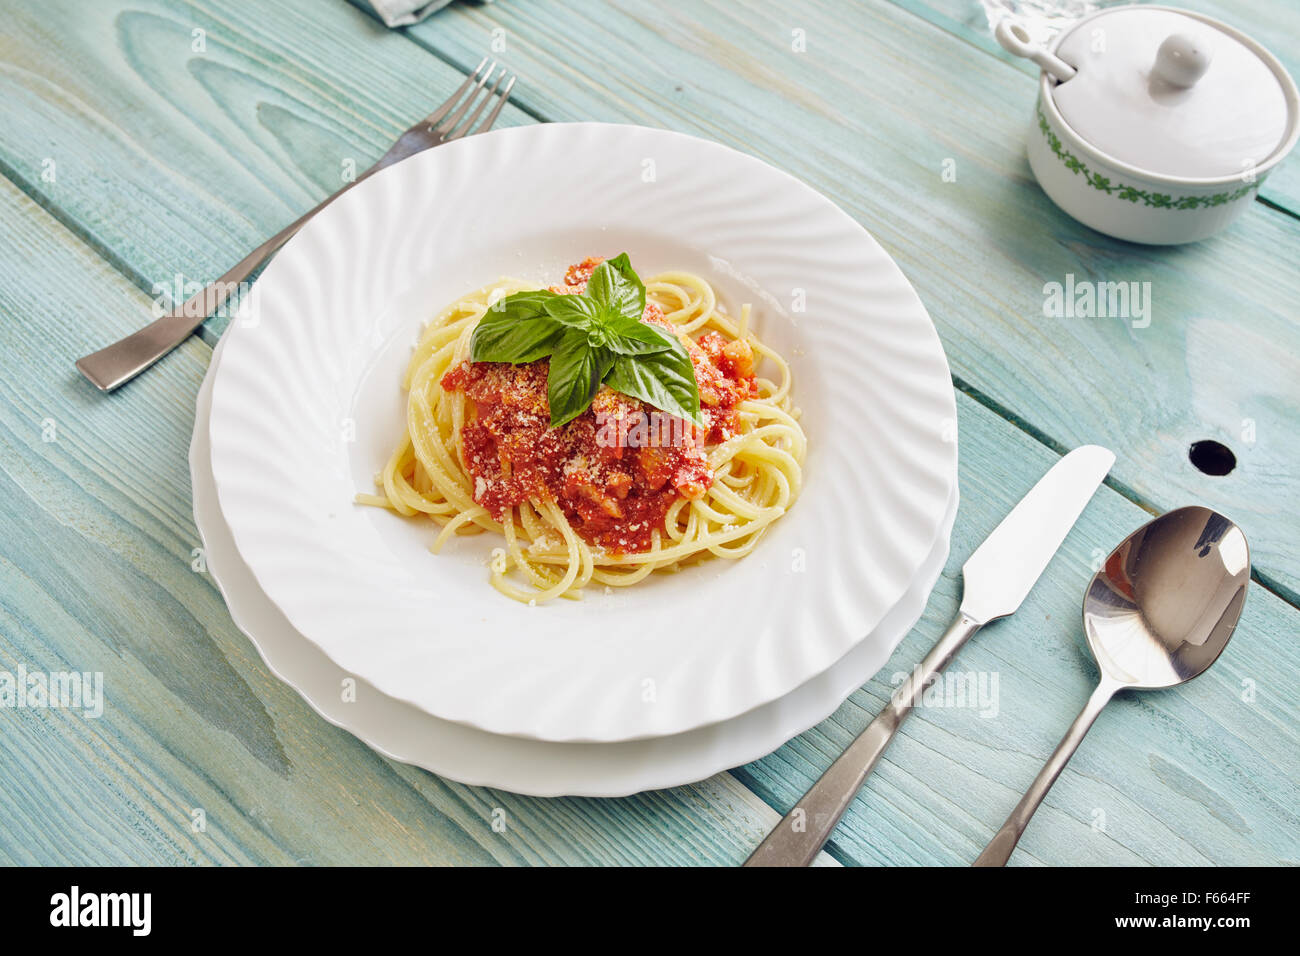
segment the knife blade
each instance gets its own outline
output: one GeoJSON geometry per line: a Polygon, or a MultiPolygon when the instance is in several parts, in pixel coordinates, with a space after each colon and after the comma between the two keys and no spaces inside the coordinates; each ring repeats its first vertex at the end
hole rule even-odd
{"type": "Polygon", "coordinates": [[[908,678],[898,687],[884,709],[839,757],[751,855],[744,866],[807,866],[813,861],[898,730],[923,693],[973,634],[990,621],[1017,611],[1115,461],[1112,451],[1093,445],[1077,448],[1060,459],[1010,512],[963,565],[963,599],[956,619],[908,678]]]}
{"type": "Polygon", "coordinates": [[[961,568],[964,586],[961,612],[982,624],[1016,612],[1115,461],[1114,453],[1102,447],[1090,445],[1078,447],[1059,460],[988,536],[961,568]]]}

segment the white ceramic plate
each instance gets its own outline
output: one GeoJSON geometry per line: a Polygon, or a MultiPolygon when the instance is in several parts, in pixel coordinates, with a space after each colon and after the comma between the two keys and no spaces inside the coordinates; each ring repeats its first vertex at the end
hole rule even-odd
{"type": "MultiPolygon", "coordinates": [[[[319,215],[279,254],[259,282],[233,327],[214,385],[211,430],[213,469],[221,506],[243,559],[288,620],[344,670],[436,716],[497,733],[559,741],[615,741],[677,733],[736,716],[785,694],[826,669],[872,632],[911,585],[938,535],[956,474],[955,403],[947,366],[933,323],[897,266],[861,227],[813,190],[756,159],[693,137],[636,127],[564,123],[503,130],[442,146],[392,167],[354,189],[319,215]],[[421,323],[458,295],[507,274],[550,282],[572,260],[623,251],[645,275],[675,266],[705,274],[732,308],[752,301],[757,332],[791,358],[809,446],[803,496],[750,556],[649,579],[633,588],[533,609],[503,599],[487,585],[488,535],[462,540],[436,557],[427,551],[431,527],[350,503],[356,490],[366,489],[401,431],[400,373],[421,323]]],[[[872,644],[877,668],[892,648],[872,644]]]]}
{"type": "Polygon", "coordinates": [[[833,713],[840,703],[878,670],[872,645],[895,647],[919,617],[948,557],[950,535],[957,508],[956,486],[938,538],[912,586],[871,635],[828,670],[785,696],[735,719],[669,737],[614,743],[558,743],[495,735],[434,717],[410,704],[392,699],[362,681],[355,700],[344,702],[341,691],[347,674],[315,645],[299,634],[261,589],[239,555],[219,507],[211,467],[208,427],[213,374],[223,351],[224,339],[213,356],[212,367],[199,392],[190,458],[195,516],[210,573],[225,597],[235,623],[258,650],[270,669],[298,692],[327,721],[346,730],[388,757],[418,766],[460,782],[538,796],[618,796],[690,783],[764,756],[833,713]]]}

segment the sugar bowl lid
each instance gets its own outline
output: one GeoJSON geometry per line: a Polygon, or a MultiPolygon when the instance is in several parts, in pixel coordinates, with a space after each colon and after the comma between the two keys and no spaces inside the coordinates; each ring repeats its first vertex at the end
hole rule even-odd
{"type": "Polygon", "coordinates": [[[1106,155],[1148,174],[1170,179],[1205,180],[1242,176],[1280,159],[1294,141],[1300,107],[1294,82],[1269,51],[1231,27],[1201,15],[1165,7],[1129,6],[1109,9],[1079,22],[1060,38],[1053,55],[1027,45],[1024,29],[999,25],[998,38],[1008,49],[1038,61],[1055,80],[1043,84],[1064,121],[1083,141],[1106,155]],[[1011,48],[1023,45],[1030,53],[1011,48]]]}

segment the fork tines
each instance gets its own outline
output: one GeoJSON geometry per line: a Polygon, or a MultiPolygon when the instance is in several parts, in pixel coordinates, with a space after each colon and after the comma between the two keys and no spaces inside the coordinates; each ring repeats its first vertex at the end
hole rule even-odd
{"type": "Polygon", "coordinates": [[[484,57],[447,101],[418,125],[430,127],[444,141],[461,138],[471,131],[487,106],[495,98],[495,104],[482,125],[481,130],[490,129],[501,111],[516,81],[516,76],[508,74],[503,66],[490,89],[482,95],[497,68],[497,62],[484,57]],[[472,105],[474,111],[466,116],[472,105]]]}

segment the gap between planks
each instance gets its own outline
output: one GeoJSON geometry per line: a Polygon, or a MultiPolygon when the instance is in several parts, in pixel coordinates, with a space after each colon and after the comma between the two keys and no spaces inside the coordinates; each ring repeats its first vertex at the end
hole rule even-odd
{"type": "MultiPolygon", "coordinates": [[[[148,293],[153,289],[153,283],[92,234],[27,177],[0,157],[0,174],[49,214],[73,236],[139,289],[148,293]]],[[[1047,432],[1031,424],[1029,420],[974,386],[955,376],[953,386],[1060,456],[1071,450],[1047,432]]],[[[425,53],[464,75],[468,75],[472,67],[451,53],[439,49],[404,27],[393,31],[425,53]]],[[[907,4],[894,3],[895,7],[930,28],[945,33],[1005,64],[1008,69],[1017,70],[1016,65],[1002,60],[964,32],[957,33],[926,17],[907,4]]],[[[1300,595],[1266,573],[1252,567],[1252,580],[1290,605],[1300,609],[1300,595]]],[[[1127,484],[1109,476],[1103,482],[1149,514],[1157,515],[1161,512],[1151,501],[1127,484]]],[[[521,102],[513,94],[507,99],[511,105],[540,123],[551,122],[549,118],[521,102]]],[[[1285,207],[1257,195],[1256,200],[1266,208],[1299,221],[1300,216],[1285,207]]],[[[206,344],[214,347],[220,336],[204,324],[197,333],[206,344]]],[[[374,18],[373,10],[355,0],[348,0],[352,5],[374,18]]],[[[260,273],[261,267],[250,276],[250,281],[256,281],[260,273]]]]}
{"type": "MultiPolygon", "coordinates": [[[[52,216],[68,232],[130,282],[147,292],[152,286],[112,251],[69,220],[62,210],[30,182],[0,161],[0,172],[21,191],[52,216]]],[[[1034,440],[1057,454],[1063,454],[1067,449],[1052,437],[966,382],[954,377],[954,385],[982,406],[1021,430],[1034,440]]],[[[399,33],[424,51],[462,74],[468,73],[467,67],[403,30],[399,33]]],[[[1106,483],[1121,495],[1146,511],[1158,513],[1149,503],[1124,484],[1108,479],[1106,483]]],[[[1297,605],[1295,597],[1279,589],[1268,581],[1256,575],[1257,582],[1293,606],[1297,605]]],[[[539,122],[547,122],[546,118],[511,98],[511,104],[539,122]]],[[[826,852],[837,862],[842,862],[835,846],[832,842],[826,852]]],[[[1259,200],[1271,208],[1292,215],[1289,211],[1265,200],[1259,200]]],[[[206,334],[202,337],[209,345],[218,336],[206,334]]],[[[779,812],[772,810],[771,823],[779,819],[779,812]]]]}
{"type": "MultiPolygon", "coordinates": [[[[993,37],[965,29],[954,29],[953,22],[935,10],[907,0],[885,0],[900,11],[987,55],[1011,69],[1028,76],[1037,76],[1037,69],[1025,59],[1015,57],[1008,53],[1003,53],[993,37]]],[[[1295,220],[1300,220],[1300,211],[1290,209],[1273,200],[1263,197],[1257,189],[1254,200],[1264,206],[1295,220]]],[[[1293,595],[1285,598],[1290,603],[1296,603],[1293,595]]],[[[1135,498],[1134,502],[1145,508],[1145,504],[1135,498]]]]}
{"type": "MultiPolygon", "coordinates": [[[[953,380],[954,387],[1055,453],[1063,456],[1072,449],[1044,430],[1032,425],[1026,418],[971,384],[954,375],[953,380]]],[[[1258,585],[1292,606],[1300,610],[1300,594],[1287,587],[1281,582],[1252,566],[1251,578],[1258,585]]],[[[400,28],[398,32],[423,50],[463,74],[468,74],[473,65],[468,65],[451,53],[432,46],[419,35],[410,33],[407,28],[400,28]]],[[[1108,475],[1103,483],[1154,517],[1162,511],[1152,502],[1126,483],[1108,475]]],[[[955,37],[977,49],[984,50],[969,37],[953,33],[925,18],[910,7],[894,4],[901,10],[929,27],[955,37]]],[[[1299,216],[1271,201],[1262,198],[1257,195],[1256,200],[1266,207],[1298,220],[1299,216]]],[[[548,118],[535,110],[516,103],[520,110],[540,122],[552,122],[548,118]]],[[[364,10],[365,6],[354,0],[349,1],[364,10]]],[[[1013,64],[1007,63],[1008,68],[1017,69],[1013,64]]]]}

